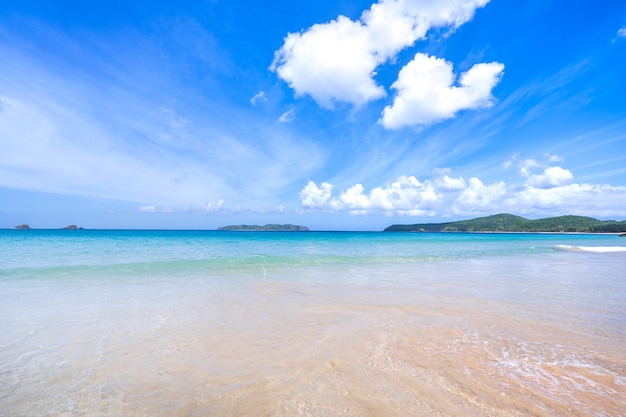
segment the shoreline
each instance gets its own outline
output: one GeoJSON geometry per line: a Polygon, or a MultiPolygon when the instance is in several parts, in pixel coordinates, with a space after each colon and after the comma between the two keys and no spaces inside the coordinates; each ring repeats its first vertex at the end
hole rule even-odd
{"type": "Polygon", "coordinates": [[[309,233],[393,233],[416,234],[543,234],[566,235],[614,235],[621,236],[626,232],[570,232],[548,231],[504,231],[500,230],[462,231],[421,231],[417,230],[413,231],[359,230],[292,230],[234,229],[230,230],[210,229],[117,229],[81,228],[77,229],[57,228],[34,228],[24,229],[9,227],[7,228],[0,228],[0,231],[58,231],[81,232],[99,231],[122,232],[270,232],[309,233]]]}

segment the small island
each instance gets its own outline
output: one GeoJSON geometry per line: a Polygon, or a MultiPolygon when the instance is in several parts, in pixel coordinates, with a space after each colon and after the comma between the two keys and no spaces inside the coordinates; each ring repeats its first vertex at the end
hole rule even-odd
{"type": "Polygon", "coordinates": [[[403,224],[398,224],[387,227],[384,232],[511,232],[544,233],[622,233],[626,231],[626,221],[600,220],[589,217],[569,215],[541,219],[531,220],[518,216],[504,213],[495,215],[467,220],[443,223],[403,224]]]}
{"type": "Polygon", "coordinates": [[[69,225],[65,227],[61,230],[83,230],[83,228],[75,225],[69,225]]]}
{"type": "Polygon", "coordinates": [[[308,227],[303,226],[288,224],[283,225],[277,224],[267,224],[263,226],[255,225],[232,225],[220,227],[216,230],[223,231],[291,231],[295,231],[300,232],[305,231],[309,231],[308,227]]]}
{"type": "MultiPolygon", "coordinates": [[[[84,230],[83,227],[80,227],[76,225],[68,225],[68,226],[58,229],[59,230],[84,230]]],[[[20,230],[34,230],[27,224],[23,224],[15,226],[14,225],[13,229],[20,230]]]]}

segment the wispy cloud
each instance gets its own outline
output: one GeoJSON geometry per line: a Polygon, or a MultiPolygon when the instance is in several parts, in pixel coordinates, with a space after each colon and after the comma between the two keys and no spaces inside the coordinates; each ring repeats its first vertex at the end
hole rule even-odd
{"type": "MultiPolygon", "coordinates": [[[[265,121],[249,110],[236,108],[223,101],[217,105],[180,84],[176,74],[152,66],[135,68],[128,72],[121,72],[116,64],[124,59],[124,51],[102,50],[102,55],[113,54],[95,64],[98,69],[81,78],[49,63],[46,51],[24,58],[19,50],[4,49],[1,55],[12,63],[0,73],[1,98],[0,126],[0,187],[131,202],[145,208],[183,210],[190,207],[200,210],[215,210],[230,207],[261,207],[298,187],[296,180],[321,165],[322,156],[313,142],[286,135],[269,120],[265,121]],[[162,85],[179,86],[174,92],[162,85]],[[229,120],[239,120],[235,127],[229,120]]],[[[79,47],[57,34],[59,51],[79,47]]],[[[97,48],[94,44],[86,43],[82,49],[97,48]]],[[[161,50],[161,57],[169,52],[161,50]]]]}
{"type": "Polygon", "coordinates": [[[296,116],[295,111],[292,109],[283,113],[278,119],[279,122],[290,122],[294,120],[296,116]]]}
{"type": "Polygon", "coordinates": [[[267,101],[266,94],[266,92],[264,91],[259,91],[258,93],[253,96],[250,100],[250,102],[252,105],[256,105],[258,101],[267,101]]]}

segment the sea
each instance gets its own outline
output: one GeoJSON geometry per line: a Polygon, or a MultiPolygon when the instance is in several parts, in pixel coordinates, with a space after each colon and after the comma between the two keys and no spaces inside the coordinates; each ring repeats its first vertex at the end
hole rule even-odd
{"type": "Polygon", "coordinates": [[[252,416],[626,416],[626,238],[611,234],[406,233],[361,232],[110,231],[103,230],[0,230],[0,417],[83,416],[155,417],[252,416]]]}

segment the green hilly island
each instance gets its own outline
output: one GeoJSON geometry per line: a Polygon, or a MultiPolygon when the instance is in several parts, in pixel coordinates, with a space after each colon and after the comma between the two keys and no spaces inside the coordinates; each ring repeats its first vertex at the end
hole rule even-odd
{"type": "Polygon", "coordinates": [[[467,220],[442,223],[398,224],[387,227],[385,232],[562,232],[595,233],[622,233],[626,231],[626,221],[600,220],[589,217],[569,215],[541,219],[531,220],[518,216],[504,213],[467,220]]]}

